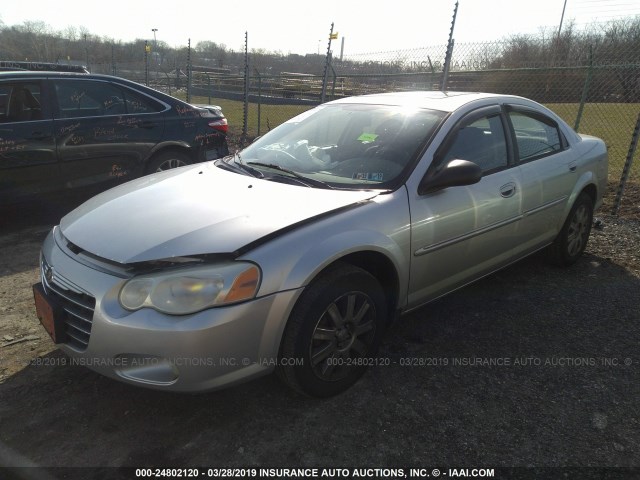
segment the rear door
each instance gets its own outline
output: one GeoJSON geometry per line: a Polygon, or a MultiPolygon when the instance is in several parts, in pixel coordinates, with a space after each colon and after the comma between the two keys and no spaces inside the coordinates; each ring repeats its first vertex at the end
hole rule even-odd
{"type": "Polygon", "coordinates": [[[58,106],[55,117],[55,129],[61,173],[68,188],[74,188],[102,184],[104,188],[143,174],[143,164],[162,137],[163,125],[162,117],[157,112],[164,108],[154,102],[121,85],[99,79],[57,78],[53,81],[58,106]]]}
{"type": "Polygon", "coordinates": [[[28,80],[8,79],[0,84],[0,204],[18,203],[32,197],[55,191],[61,188],[59,170],[57,165],[53,121],[47,93],[42,80],[28,80]]]}
{"type": "Polygon", "coordinates": [[[571,193],[577,180],[576,164],[566,139],[555,121],[542,113],[524,106],[508,105],[507,114],[511,126],[516,160],[519,166],[523,183],[523,196],[522,200],[523,218],[515,253],[519,255],[531,252],[552,241],[558,233],[564,220],[563,216],[571,193]]]}

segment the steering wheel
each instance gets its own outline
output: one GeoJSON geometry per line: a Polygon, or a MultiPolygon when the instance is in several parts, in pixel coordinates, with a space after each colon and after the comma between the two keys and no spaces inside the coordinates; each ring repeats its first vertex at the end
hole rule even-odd
{"type": "Polygon", "coordinates": [[[306,165],[289,152],[277,149],[271,150],[266,148],[262,153],[260,160],[267,163],[274,163],[288,169],[305,171],[308,169],[308,165],[306,165]]]}
{"type": "Polygon", "coordinates": [[[365,149],[364,154],[365,157],[380,156],[384,154],[385,150],[385,146],[381,144],[375,144],[370,146],[365,149]]]}

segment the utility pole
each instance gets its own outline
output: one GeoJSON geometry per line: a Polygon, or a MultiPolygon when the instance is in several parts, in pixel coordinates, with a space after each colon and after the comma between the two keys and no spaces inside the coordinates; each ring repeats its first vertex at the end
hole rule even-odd
{"type": "Polygon", "coordinates": [[[154,63],[156,67],[156,72],[155,79],[157,82],[158,72],[158,65],[159,63],[158,58],[157,45],[156,32],[159,30],[156,28],[152,28],[152,30],[154,37],[154,44],[152,56],[154,63]]]}
{"type": "Polygon", "coordinates": [[[562,26],[566,8],[567,0],[564,0],[563,10],[561,16],[558,32],[557,37],[557,43],[559,43],[561,32],[562,26]]]}
{"type": "Polygon", "coordinates": [[[88,35],[84,34],[85,53],[86,61],[86,66],[90,71],[89,62],[89,53],[87,41],[87,36],[88,35]]]}

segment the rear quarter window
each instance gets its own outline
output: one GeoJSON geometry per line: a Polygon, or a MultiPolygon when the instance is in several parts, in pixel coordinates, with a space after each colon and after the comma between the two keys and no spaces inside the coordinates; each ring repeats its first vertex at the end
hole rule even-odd
{"type": "Polygon", "coordinates": [[[124,97],[126,105],[126,113],[129,114],[152,113],[163,111],[165,107],[160,103],[138,92],[126,88],[124,91],[124,97]]]}
{"type": "Polygon", "coordinates": [[[556,153],[562,151],[566,142],[563,142],[561,134],[557,125],[552,119],[538,115],[534,115],[524,112],[516,111],[512,111],[508,114],[513,127],[518,153],[518,158],[520,162],[524,162],[556,153]]]}

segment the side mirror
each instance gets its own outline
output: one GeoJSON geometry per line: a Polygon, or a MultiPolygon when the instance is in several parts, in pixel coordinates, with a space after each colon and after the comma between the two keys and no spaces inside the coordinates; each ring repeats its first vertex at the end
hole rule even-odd
{"type": "Polygon", "coordinates": [[[428,174],[422,179],[417,192],[422,195],[453,186],[460,186],[471,185],[479,182],[482,177],[482,170],[477,164],[466,160],[454,159],[446,164],[441,170],[432,174],[428,174]]]}

